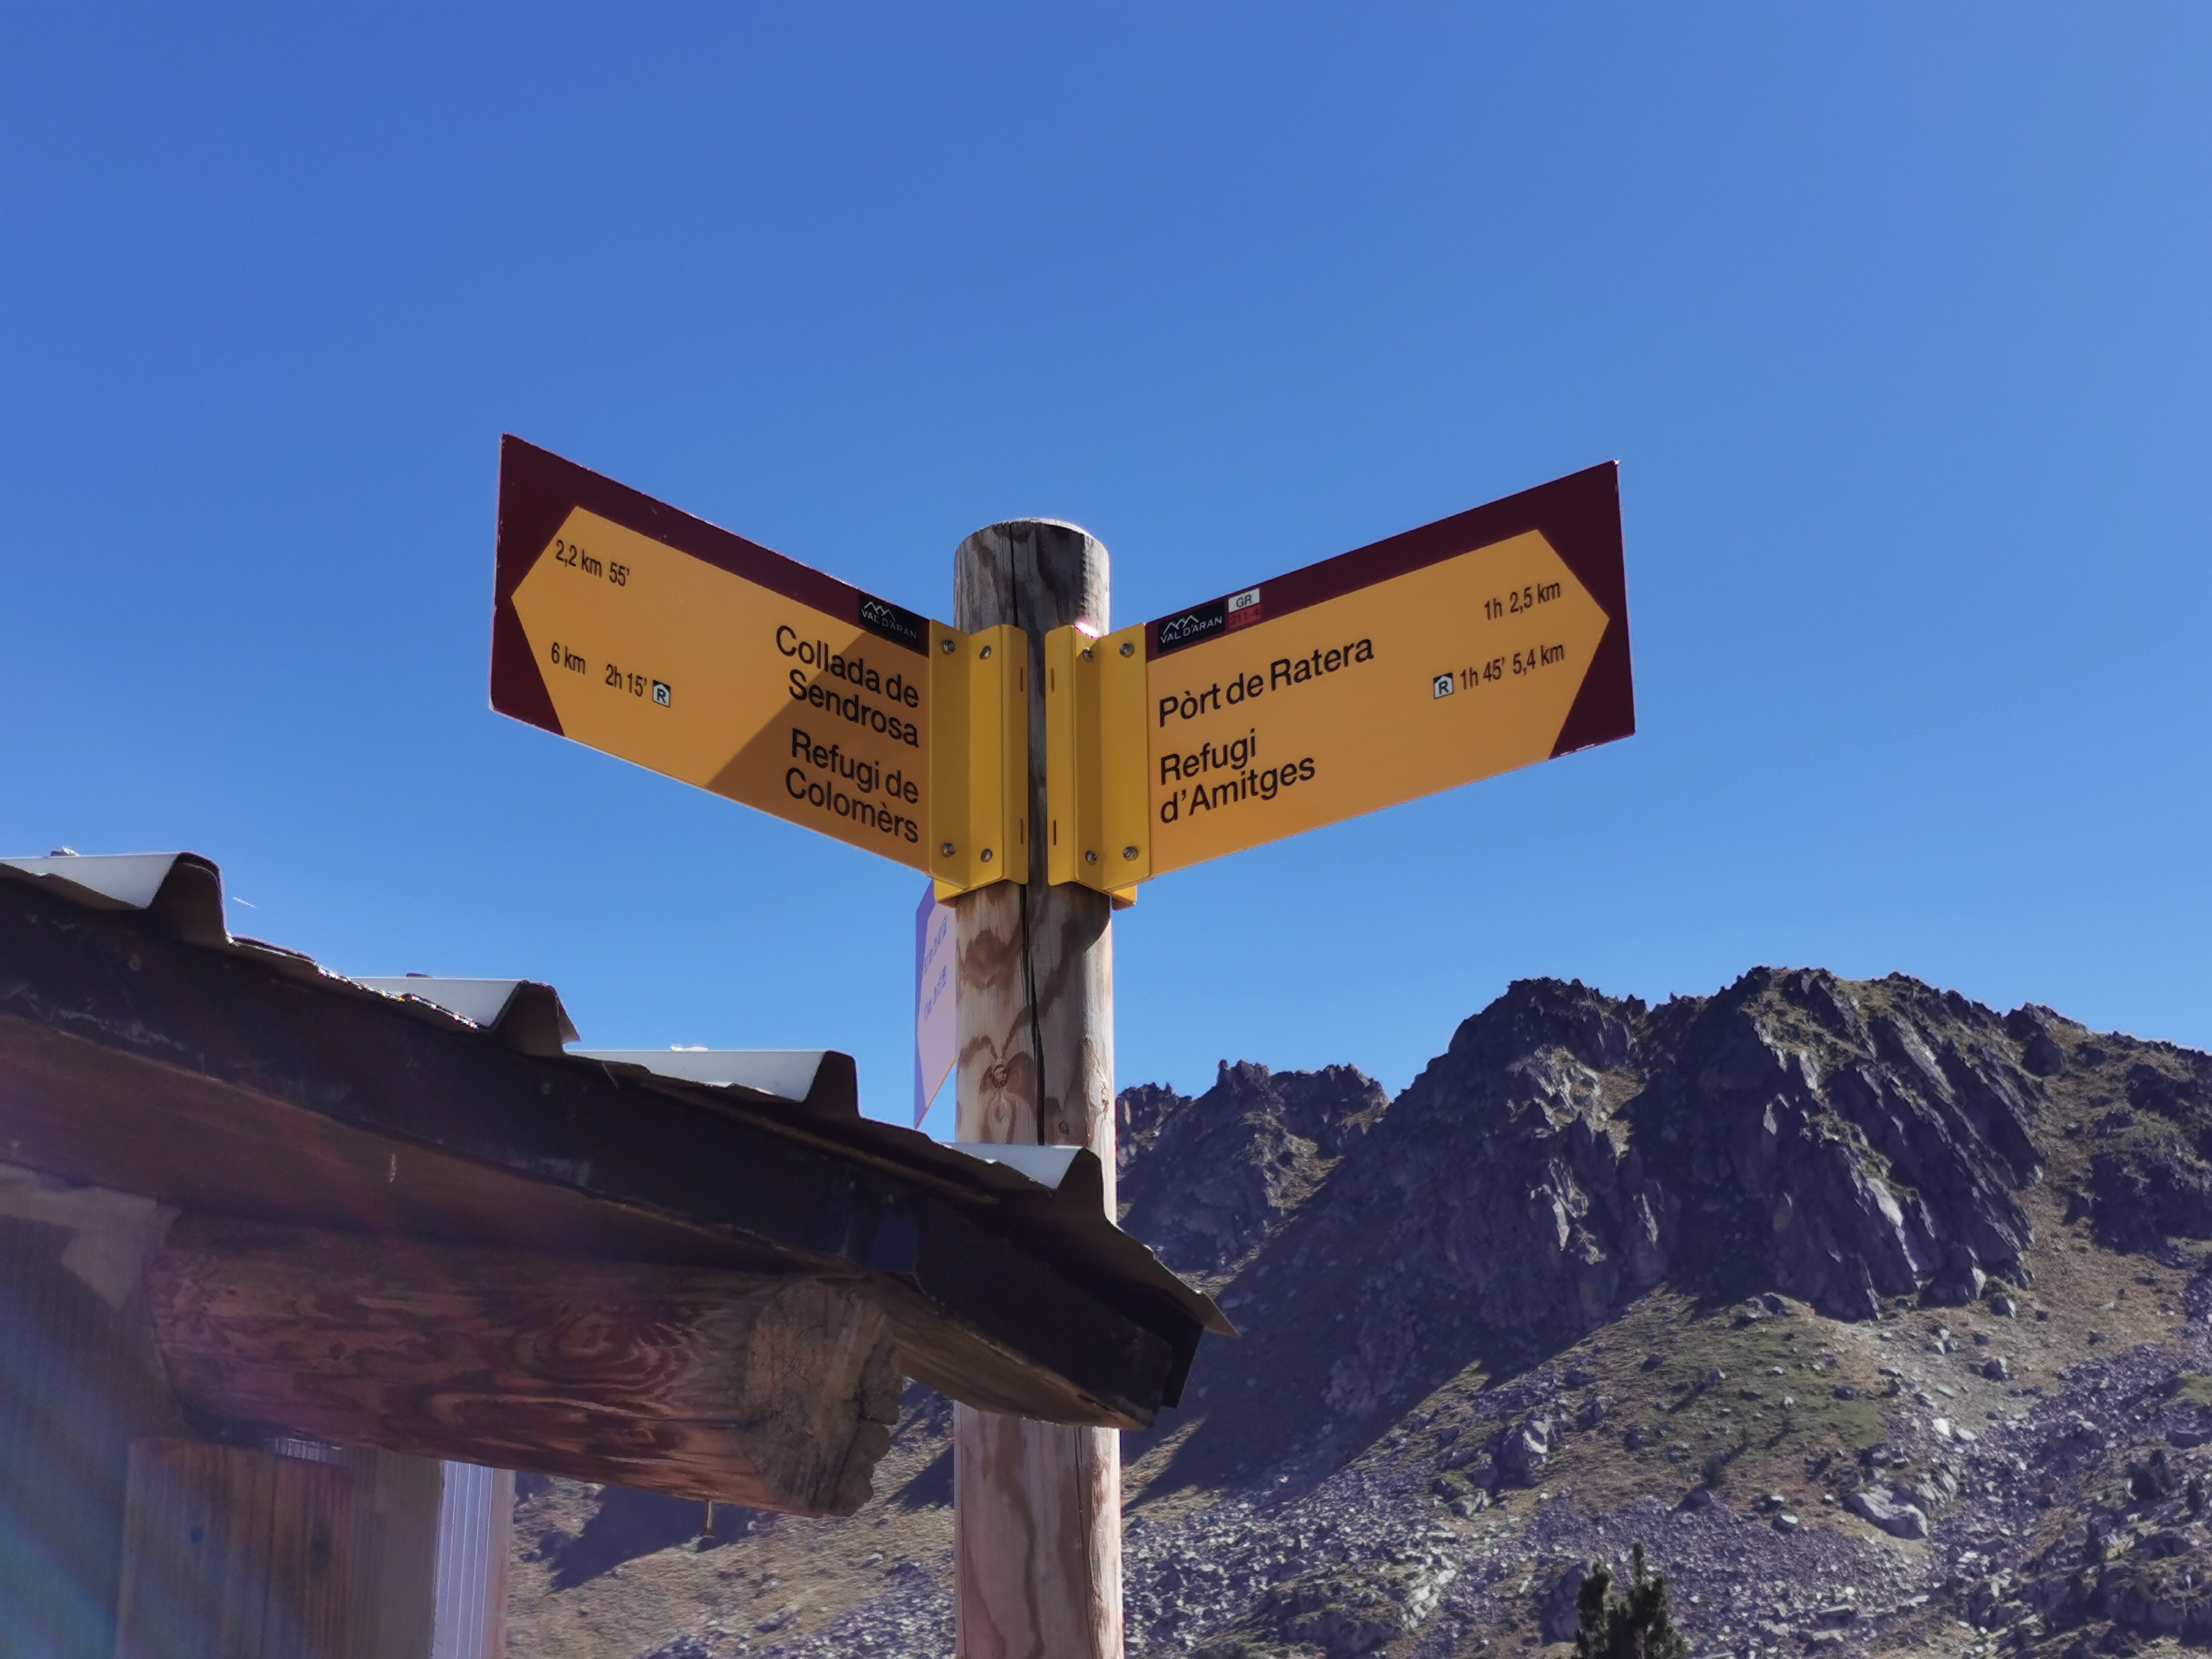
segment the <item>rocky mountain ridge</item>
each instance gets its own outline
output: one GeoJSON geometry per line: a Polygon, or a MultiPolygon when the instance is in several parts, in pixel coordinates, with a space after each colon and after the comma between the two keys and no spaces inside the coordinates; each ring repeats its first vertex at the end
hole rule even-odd
{"type": "MultiPolygon", "coordinates": [[[[1700,1655],[1832,1647],[1899,1653],[1986,1645],[1983,1626],[2023,1650],[2205,1638],[2207,1552],[2189,1486],[2212,1420],[2212,1285],[2200,1243],[2212,1237],[2212,1056],[2088,1030],[2039,1006],[2000,1014],[1900,975],[1873,982],[1762,968],[1717,994],[1648,1006],[1568,982],[1522,981],[1473,1018],[1396,1100],[1348,1066],[1297,1074],[1228,1063],[1200,1097],[1143,1085],[1120,1097],[1123,1224],[1219,1295],[1247,1336],[1207,1346],[1181,1408],[1126,1443],[1129,1651],[1232,1656],[1462,1655],[1561,1639],[1579,1565],[1648,1540],[1700,1655]]],[[[947,1411],[915,1389],[872,1504],[844,1522],[735,1516],[698,1539],[698,1507],[531,1482],[512,1652],[645,1656],[949,1652],[947,1411]]]]}

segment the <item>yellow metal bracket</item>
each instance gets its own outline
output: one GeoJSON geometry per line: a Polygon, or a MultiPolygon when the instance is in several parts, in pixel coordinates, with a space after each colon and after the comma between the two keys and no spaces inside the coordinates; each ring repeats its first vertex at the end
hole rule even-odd
{"type": "Polygon", "coordinates": [[[969,635],[932,621],[930,627],[929,799],[927,805],[927,866],[941,901],[1000,881],[1027,882],[1031,866],[1028,830],[1029,728],[1028,643],[1023,629],[1004,624],[969,635]]]}
{"type": "Polygon", "coordinates": [[[1073,627],[1051,629],[1045,637],[1048,871],[1052,884],[1079,884],[1113,896],[1117,908],[1135,902],[1137,885],[1151,876],[1152,843],[1147,806],[1145,630],[1140,625],[1096,639],[1073,627]]]}

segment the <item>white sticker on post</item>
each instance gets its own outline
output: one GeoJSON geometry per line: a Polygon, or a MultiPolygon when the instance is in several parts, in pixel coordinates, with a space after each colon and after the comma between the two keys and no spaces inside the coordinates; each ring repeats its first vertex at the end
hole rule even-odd
{"type": "Polygon", "coordinates": [[[955,1063],[957,1054],[957,953],[952,907],[937,902],[933,882],[926,887],[915,920],[915,1024],[914,1123],[918,1128],[955,1063]]]}

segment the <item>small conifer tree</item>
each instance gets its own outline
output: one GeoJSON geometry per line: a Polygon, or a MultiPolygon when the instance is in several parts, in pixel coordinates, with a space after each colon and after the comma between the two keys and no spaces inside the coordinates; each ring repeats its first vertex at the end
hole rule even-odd
{"type": "Polygon", "coordinates": [[[1647,1570],[1644,1544],[1638,1542],[1632,1552],[1632,1576],[1625,1595],[1614,1595],[1613,1573],[1603,1564],[1595,1564],[1582,1584],[1577,1599],[1578,1627],[1575,1643],[1575,1659],[1688,1659],[1689,1642],[1674,1624],[1665,1574],[1647,1570]]]}

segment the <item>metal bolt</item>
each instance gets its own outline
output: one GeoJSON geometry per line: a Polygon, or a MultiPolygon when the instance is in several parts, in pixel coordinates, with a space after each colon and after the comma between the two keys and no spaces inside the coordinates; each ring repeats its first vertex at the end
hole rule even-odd
{"type": "Polygon", "coordinates": [[[993,647],[987,644],[981,648],[979,654],[980,659],[989,659],[992,654],[993,647]]]}
{"type": "Polygon", "coordinates": [[[948,858],[953,855],[955,851],[954,844],[949,841],[941,845],[940,851],[941,855],[948,858]]]}
{"type": "Polygon", "coordinates": [[[1133,655],[1134,647],[1133,642],[1125,641],[1120,647],[1120,654],[1125,658],[1133,655]]]}
{"type": "Polygon", "coordinates": [[[947,638],[941,641],[941,650],[943,653],[951,654],[954,653],[957,647],[956,643],[952,639],[947,638]]]}
{"type": "Polygon", "coordinates": [[[980,852],[980,859],[982,863],[988,863],[994,859],[994,850],[988,848],[980,852]]]}
{"type": "Polygon", "coordinates": [[[1094,864],[1097,862],[1097,854],[1094,851],[1086,851],[1085,854],[1085,862],[1094,864]]]}
{"type": "Polygon", "coordinates": [[[1092,648],[1086,647],[1081,653],[1085,660],[1092,659],[1094,653],[1092,648]]]}
{"type": "Polygon", "coordinates": [[[1132,845],[1124,848],[1122,855],[1125,860],[1134,860],[1139,855],[1139,849],[1137,846],[1132,845]]]}

